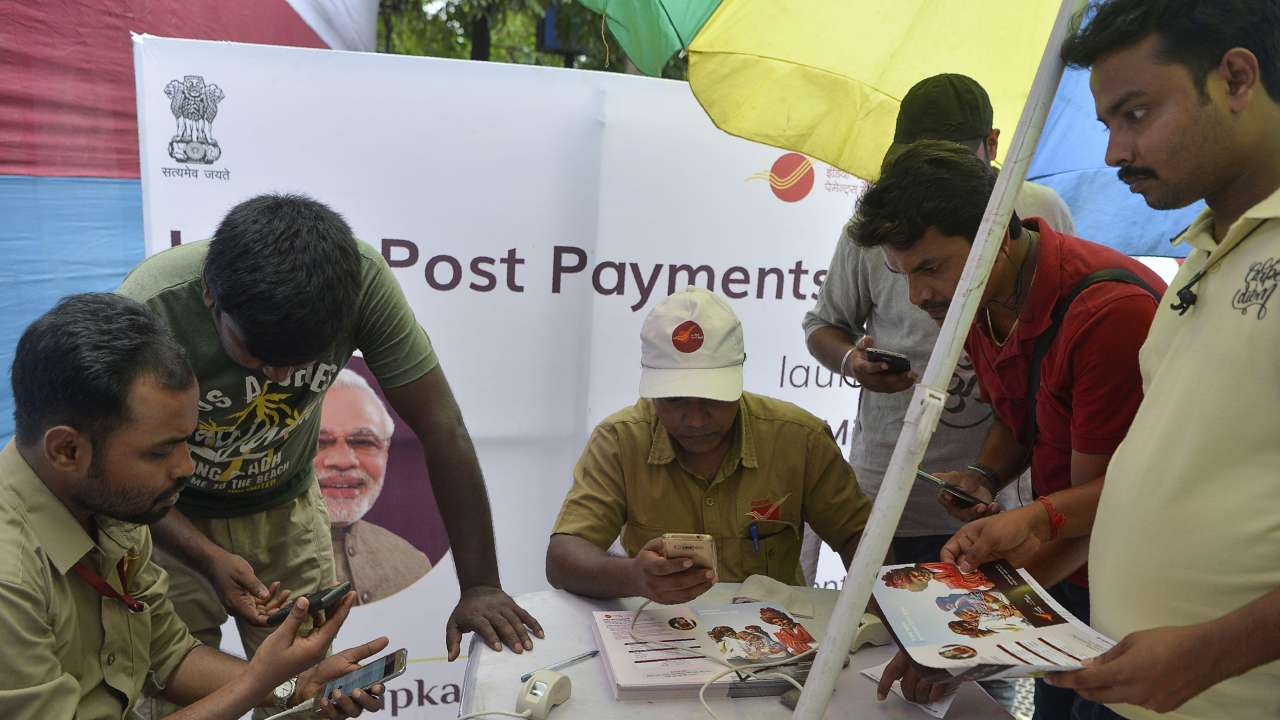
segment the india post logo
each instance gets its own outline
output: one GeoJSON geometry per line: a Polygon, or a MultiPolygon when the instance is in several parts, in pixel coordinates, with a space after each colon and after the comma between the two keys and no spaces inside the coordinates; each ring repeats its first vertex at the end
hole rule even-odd
{"type": "Polygon", "coordinates": [[[796,202],[807,196],[812,189],[815,176],[812,161],[801,153],[787,153],[778,158],[767,173],[763,172],[752,175],[746,180],[763,179],[768,180],[771,189],[775,196],[786,202],[796,202]]]}
{"type": "Polygon", "coordinates": [[[672,344],[679,351],[683,353],[692,353],[697,351],[702,345],[704,341],[704,334],[702,329],[695,321],[686,321],[675,328],[672,334],[672,344]]]}

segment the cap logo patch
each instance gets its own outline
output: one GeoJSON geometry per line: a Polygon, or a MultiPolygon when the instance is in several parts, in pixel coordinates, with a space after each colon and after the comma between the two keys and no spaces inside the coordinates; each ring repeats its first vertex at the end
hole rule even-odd
{"type": "Polygon", "coordinates": [[[672,345],[679,351],[685,353],[693,353],[701,347],[704,341],[704,334],[702,328],[695,322],[691,320],[682,323],[673,330],[672,337],[672,345]]]}

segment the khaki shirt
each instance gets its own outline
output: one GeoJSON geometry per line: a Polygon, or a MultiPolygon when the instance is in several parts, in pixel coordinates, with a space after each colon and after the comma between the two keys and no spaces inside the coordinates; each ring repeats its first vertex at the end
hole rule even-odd
{"type": "Polygon", "coordinates": [[[799,562],[803,523],[807,522],[833,548],[842,549],[865,525],[870,508],[826,423],[791,403],[745,392],[740,400],[733,444],[717,474],[708,481],[693,474],[678,460],[669,435],[656,416],[651,400],[644,399],[604,420],[595,429],[574,470],[574,480],[552,532],[576,535],[606,549],[620,534],[625,552],[633,556],[650,540],[669,532],[711,534],[715,539],[720,581],[738,582],[753,574],[764,574],[792,585],[804,585],[799,562]],[[748,529],[753,522],[758,527],[759,549],[754,546],[748,529]]]}
{"type": "Polygon", "coordinates": [[[94,543],[84,529],[35,474],[11,441],[0,454],[0,587],[0,714],[7,720],[119,720],[141,691],[149,675],[162,684],[197,644],[164,596],[168,583],[167,575],[152,562],[149,529],[96,516],[99,543],[94,543]],[[119,600],[104,597],[70,569],[82,558],[118,591],[122,589],[116,563],[126,557],[127,592],[147,605],[144,612],[133,614],[119,600]]]}
{"type": "MultiPolygon", "coordinates": [[[[1212,239],[1214,213],[1207,208],[1179,239],[1193,248],[1162,300],[1139,356],[1145,396],[1126,437],[1109,463],[1090,542],[1091,625],[1114,639],[1152,627],[1206,624],[1280,588],[1280,441],[1277,431],[1277,409],[1280,405],[1280,296],[1280,194],[1280,189],[1237,219],[1218,244],[1212,239]],[[1208,272],[1192,287],[1198,300],[1183,316],[1171,308],[1177,292],[1206,267],[1208,272]]],[[[1280,717],[1280,661],[1275,661],[1216,684],[1167,715],[1128,705],[1112,706],[1122,717],[1140,720],[1274,720],[1280,717]]]]}
{"type": "Polygon", "coordinates": [[[427,556],[399,535],[367,521],[360,520],[347,527],[331,527],[337,582],[352,581],[352,590],[357,592],[357,604],[367,604],[390,596],[408,587],[424,576],[433,567],[427,556]]]}

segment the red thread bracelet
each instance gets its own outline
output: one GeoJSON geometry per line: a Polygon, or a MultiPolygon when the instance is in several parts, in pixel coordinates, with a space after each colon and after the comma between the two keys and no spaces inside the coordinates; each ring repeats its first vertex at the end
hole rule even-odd
{"type": "Polygon", "coordinates": [[[1065,515],[1058,511],[1052,501],[1046,496],[1040,496],[1035,499],[1043,505],[1047,513],[1050,524],[1050,540],[1056,539],[1059,533],[1060,528],[1064,525],[1067,519],[1065,515]]]}

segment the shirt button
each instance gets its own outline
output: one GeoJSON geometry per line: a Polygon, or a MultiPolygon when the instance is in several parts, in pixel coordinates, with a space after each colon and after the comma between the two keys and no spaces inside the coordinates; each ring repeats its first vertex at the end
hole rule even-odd
{"type": "Polygon", "coordinates": [[[360,599],[361,603],[368,603],[370,600],[370,593],[366,591],[360,593],[360,599]]]}
{"type": "Polygon", "coordinates": [[[114,653],[109,653],[106,659],[106,663],[108,666],[113,665],[115,661],[115,657],[114,653]]]}
{"type": "Polygon", "coordinates": [[[349,556],[352,556],[356,555],[356,549],[354,545],[348,544],[346,547],[346,551],[349,556]]]}
{"type": "Polygon", "coordinates": [[[706,506],[710,507],[715,505],[715,499],[712,497],[706,497],[704,501],[706,506]]]}

